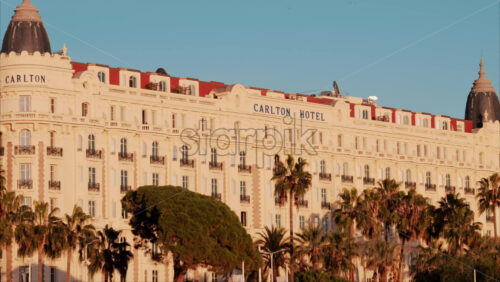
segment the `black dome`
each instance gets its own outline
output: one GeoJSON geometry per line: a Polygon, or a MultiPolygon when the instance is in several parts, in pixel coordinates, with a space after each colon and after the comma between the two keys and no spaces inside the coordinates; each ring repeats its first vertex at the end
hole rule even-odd
{"type": "Polygon", "coordinates": [[[15,9],[15,12],[4,36],[1,52],[4,53],[8,53],[13,51],[17,53],[24,51],[31,53],[38,51],[39,53],[51,52],[49,37],[36,7],[31,4],[29,0],[24,0],[22,4],[15,9]]]}
{"type": "Polygon", "coordinates": [[[475,82],[469,94],[467,101],[465,113],[465,119],[473,122],[473,128],[482,128],[485,121],[500,121],[500,103],[496,92],[491,85],[491,83],[485,76],[483,60],[481,58],[479,77],[475,82]]]}

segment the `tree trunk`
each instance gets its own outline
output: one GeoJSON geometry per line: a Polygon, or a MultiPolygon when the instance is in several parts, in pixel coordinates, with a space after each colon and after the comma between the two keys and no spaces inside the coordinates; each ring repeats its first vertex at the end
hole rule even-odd
{"type": "Polygon", "coordinates": [[[43,282],[43,266],[44,252],[43,245],[44,247],[43,239],[42,241],[38,246],[38,282],[43,282]]]}
{"type": "Polygon", "coordinates": [[[294,200],[295,200],[293,196],[293,189],[290,189],[290,198],[289,209],[290,219],[289,217],[290,223],[290,267],[289,281],[293,282],[294,280],[294,263],[293,259],[294,251],[294,242],[293,221],[293,208],[294,200]]]}
{"type": "Polygon", "coordinates": [[[272,277],[272,281],[275,282],[277,281],[278,268],[276,267],[276,263],[277,262],[273,261],[273,265],[272,268],[273,266],[272,277]]]}
{"type": "Polygon", "coordinates": [[[175,274],[174,281],[177,282],[183,282],[186,274],[187,272],[187,268],[183,268],[179,270],[179,272],[176,271],[175,274]]]}
{"type": "Polygon", "coordinates": [[[406,241],[406,238],[403,237],[401,240],[402,240],[400,255],[399,264],[399,269],[397,273],[396,273],[397,275],[395,281],[397,282],[401,281],[402,275],[402,268],[404,256],[404,249],[406,241]]]}
{"type": "Polygon", "coordinates": [[[493,212],[494,234],[495,242],[497,238],[497,221],[496,210],[496,206],[494,202],[493,208],[493,212]]]}
{"type": "Polygon", "coordinates": [[[7,246],[6,259],[6,268],[7,282],[11,282],[13,281],[12,276],[12,244],[10,244],[7,246]]]}
{"type": "Polygon", "coordinates": [[[66,282],[71,282],[71,267],[72,251],[71,247],[68,248],[67,257],[67,263],[66,278],[66,282]]]}
{"type": "Polygon", "coordinates": [[[383,282],[387,282],[387,270],[383,268],[380,271],[380,281],[383,282]]]}

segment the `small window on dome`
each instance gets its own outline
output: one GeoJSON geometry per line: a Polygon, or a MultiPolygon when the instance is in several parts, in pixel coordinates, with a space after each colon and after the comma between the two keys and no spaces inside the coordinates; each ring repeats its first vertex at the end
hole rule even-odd
{"type": "Polygon", "coordinates": [[[133,76],[132,75],[129,79],[129,87],[136,88],[137,86],[137,78],[133,76]]]}

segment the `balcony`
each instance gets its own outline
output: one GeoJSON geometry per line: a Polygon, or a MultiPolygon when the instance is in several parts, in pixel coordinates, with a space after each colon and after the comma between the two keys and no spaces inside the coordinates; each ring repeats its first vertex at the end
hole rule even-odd
{"type": "Polygon", "coordinates": [[[211,194],[212,198],[219,200],[220,202],[221,200],[221,194],[219,193],[213,193],[211,194]]]}
{"type": "Polygon", "coordinates": [[[468,187],[464,188],[464,192],[465,194],[474,195],[475,193],[475,189],[473,188],[468,187]]]}
{"type": "Polygon", "coordinates": [[[331,181],[331,173],[325,173],[321,172],[323,173],[319,173],[319,178],[320,180],[324,180],[331,181]]]}
{"type": "Polygon", "coordinates": [[[132,153],[120,152],[118,155],[118,160],[120,161],[124,161],[133,162],[134,158],[132,153]]]}
{"type": "Polygon", "coordinates": [[[284,196],[279,196],[275,197],[275,204],[279,206],[283,206],[287,200],[287,196],[286,195],[284,196]]]}
{"type": "Polygon", "coordinates": [[[209,162],[209,169],[214,170],[221,170],[222,172],[223,168],[223,163],[221,162],[209,162]]]}
{"type": "Polygon", "coordinates": [[[298,207],[303,207],[307,208],[308,206],[308,201],[303,199],[296,199],[295,201],[295,205],[298,207]]]}
{"type": "Polygon", "coordinates": [[[88,191],[91,192],[99,192],[100,190],[100,184],[98,183],[89,182],[88,185],[88,191]]]}
{"type": "Polygon", "coordinates": [[[374,178],[364,177],[363,180],[363,184],[366,185],[373,185],[375,184],[375,180],[374,178]]]}
{"type": "Polygon", "coordinates": [[[416,189],[416,182],[405,182],[405,188],[410,189],[416,189]]]}
{"type": "Polygon", "coordinates": [[[426,185],[425,183],[425,190],[428,191],[436,191],[436,184],[431,184],[427,183],[426,185]]]}
{"type": "Polygon", "coordinates": [[[189,167],[194,168],[194,160],[184,159],[181,158],[180,161],[180,166],[183,167],[189,167]]]}
{"type": "Polygon", "coordinates": [[[347,183],[353,183],[353,176],[343,175],[341,177],[342,182],[347,183]]]}
{"type": "Polygon", "coordinates": [[[47,147],[47,156],[51,156],[62,157],[63,155],[63,148],[55,147],[47,147]]]}
{"type": "Polygon", "coordinates": [[[60,181],[50,180],[48,182],[48,186],[49,190],[51,190],[60,191],[61,189],[61,183],[60,181]]]}
{"type": "Polygon", "coordinates": [[[455,186],[446,185],[445,188],[445,192],[448,193],[455,193],[456,188],[455,187],[455,186]]]}
{"type": "Polygon", "coordinates": [[[241,165],[238,165],[238,172],[251,173],[251,166],[243,165],[239,164],[241,165]]]}
{"type": "Polygon", "coordinates": [[[120,185],[120,191],[123,195],[124,194],[131,190],[131,186],[129,185],[120,185]]]}
{"type": "Polygon", "coordinates": [[[98,159],[102,159],[102,150],[88,149],[86,151],[86,157],[89,158],[98,159]]]}
{"type": "Polygon", "coordinates": [[[491,215],[487,215],[486,218],[486,222],[494,222],[494,217],[491,215]]]}
{"type": "Polygon", "coordinates": [[[32,189],[33,187],[33,181],[30,179],[20,179],[22,180],[18,180],[18,189],[32,189]]]}
{"type": "Polygon", "coordinates": [[[321,204],[321,208],[324,209],[331,210],[332,208],[332,204],[330,202],[322,201],[321,204]]]}
{"type": "Polygon", "coordinates": [[[4,154],[4,147],[0,147],[0,156],[3,156],[4,154]]]}
{"type": "Polygon", "coordinates": [[[250,203],[250,196],[248,195],[240,195],[240,202],[245,203],[250,203]]]}
{"type": "Polygon", "coordinates": [[[16,155],[34,155],[35,153],[35,146],[31,145],[33,146],[15,146],[15,148],[14,150],[16,155]]]}
{"type": "Polygon", "coordinates": [[[155,164],[164,165],[165,163],[165,157],[163,156],[157,156],[151,155],[150,158],[150,164],[155,164]]]}

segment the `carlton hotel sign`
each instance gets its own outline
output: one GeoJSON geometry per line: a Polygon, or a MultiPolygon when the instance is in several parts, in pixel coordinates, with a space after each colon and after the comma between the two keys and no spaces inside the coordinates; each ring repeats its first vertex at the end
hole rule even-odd
{"type": "Polygon", "coordinates": [[[323,112],[299,109],[298,113],[293,111],[288,107],[284,107],[268,105],[255,103],[253,107],[254,112],[259,113],[274,115],[286,117],[287,116],[292,116],[292,112],[295,117],[299,117],[301,119],[315,121],[326,121],[325,117],[323,112]]]}
{"type": "Polygon", "coordinates": [[[45,75],[35,74],[15,74],[13,75],[6,75],[2,81],[3,83],[8,84],[12,84],[31,83],[46,83],[46,77],[45,75]]]}

